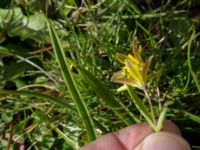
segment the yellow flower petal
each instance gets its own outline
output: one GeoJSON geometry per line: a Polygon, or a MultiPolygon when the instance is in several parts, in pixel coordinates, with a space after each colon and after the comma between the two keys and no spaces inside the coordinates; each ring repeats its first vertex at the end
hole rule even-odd
{"type": "Polygon", "coordinates": [[[137,37],[133,38],[131,46],[132,46],[132,50],[134,51],[138,51],[138,49],[137,38],[135,38],[137,37]]]}
{"type": "Polygon", "coordinates": [[[114,82],[125,84],[142,89],[145,88],[145,82],[147,79],[147,75],[151,61],[152,61],[153,56],[150,56],[146,62],[144,62],[141,56],[140,52],[142,49],[140,45],[138,48],[135,38],[132,43],[133,55],[130,54],[126,55],[118,53],[116,55],[117,59],[122,63],[125,65],[122,69],[122,70],[115,73],[113,75],[111,79],[114,82]]]}
{"type": "Polygon", "coordinates": [[[149,68],[150,65],[153,58],[153,55],[149,57],[145,63],[142,71],[142,78],[145,83],[147,76],[147,75],[149,68]]]}
{"type": "Polygon", "coordinates": [[[125,64],[125,59],[129,59],[128,58],[127,56],[123,54],[117,53],[116,56],[117,60],[122,63],[125,64]]]}
{"type": "Polygon", "coordinates": [[[128,54],[128,59],[133,63],[137,65],[141,65],[140,61],[138,60],[134,57],[133,56],[133,55],[128,54]]]}
{"type": "Polygon", "coordinates": [[[125,78],[115,78],[115,80],[112,80],[117,83],[125,84],[135,87],[142,89],[143,88],[143,84],[142,86],[139,82],[137,82],[131,79],[125,78]]]}
{"type": "Polygon", "coordinates": [[[143,64],[144,62],[138,50],[134,50],[133,52],[134,56],[139,62],[143,64]]]}
{"type": "Polygon", "coordinates": [[[125,78],[125,74],[123,70],[121,70],[113,74],[112,78],[111,76],[111,81],[115,82],[120,78],[125,78]]]}
{"type": "Polygon", "coordinates": [[[125,59],[125,64],[127,68],[128,72],[133,79],[137,82],[141,82],[139,83],[143,84],[142,79],[142,77],[139,66],[134,64],[133,62],[127,59],[126,61],[125,59]]]}

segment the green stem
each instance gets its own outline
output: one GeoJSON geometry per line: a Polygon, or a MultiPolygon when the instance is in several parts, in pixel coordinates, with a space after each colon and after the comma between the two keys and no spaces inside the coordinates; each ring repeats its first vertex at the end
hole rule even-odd
{"type": "Polygon", "coordinates": [[[151,98],[148,93],[146,88],[143,89],[143,90],[145,94],[145,95],[147,98],[149,105],[150,109],[151,117],[153,121],[154,127],[156,125],[155,116],[153,108],[153,104],[152,103],[151,98]]]}
{"type": "Polygon", "coordinates": [[[129,94],[131,97],[133,102],[136,106],[137,108],[149,124],[151,128],[155,131],[156,131],[156,127],[151,116],[151,115],[147,110],[141,99],[139,98],[134,90],[135,89],[133,89],[129,86],[127,86],[129,94]]]}

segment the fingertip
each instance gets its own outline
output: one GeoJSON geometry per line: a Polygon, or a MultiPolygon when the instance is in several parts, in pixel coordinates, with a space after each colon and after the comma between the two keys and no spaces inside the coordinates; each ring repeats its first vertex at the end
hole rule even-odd
{"type": "Polygon", "coordinates": [[[162,132],[164,131],[160,132],[154,133],[145,138],[142,143],[138,146],[137,147],[135,150],[191,150],[191,149],[187,141],[180,136],[176,134],[168,132],[162,132]]]}

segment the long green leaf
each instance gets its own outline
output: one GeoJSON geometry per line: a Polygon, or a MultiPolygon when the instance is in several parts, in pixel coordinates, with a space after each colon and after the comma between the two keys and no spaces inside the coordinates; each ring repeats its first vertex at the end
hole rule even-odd
{"type": "Polygon", "coordinates": [[[128,125],[132,124],[134,122],[138,122],[139,120],[132,112],[116,99],[104,85],[97,79],[91,73],[79,66],[76,66],[79,72],[83,77],[90,85],[95,91],[100,98],[102,98],[103,102],[109,106],[116,114],[117,115],[128,125]]]}
{"type": "Polygon", "coordinates": [[[190,72],[192,77],[193,77],[193,81],[194,80],[197,87],[199,94],[200,92],[200,85],[197,77],[193,70],[190,58],[190,55],[192,43],[195,38],[195,30],[194,30],[189,40],[187,51],[187,59],[188,63],[189,71],[190,72]]]}
{"type": "Polygon", "coordinates": [[[136,106],[137,108],[149,124],[156,132],[156,127],[155,127],[152,119],[150,114],[143,103],[137,95],[135,91],[129,86],[127,86],[128,90],[129,93],[133,102],[136,106]]]}
{"type": "Polygon", "coordinates": [[[60,41],[56,32],[52,25],[48,21],[49,31],[50,35],[53,46],[56,59],[60,67],[63,77],[71,95],[75,103],[80,117],[81,117],[83,124],[86,129],[87,134],[89,142],[95,139],[96,139],[96,135],[92,120],[88,110],[85,103],[82,98],[80,94],[73,78],[71,72],[69,68],[69,65],[65,57],[64,51],[61,45],[60,41]]]}
{"type": "Polygon", "coordinates": [[[36,92],[22,91],[6,90],[0,90],[0,94],[4,94],[9,95],[9,94],[14,95],[20,95],[18,96],[22,95],[31,97],[35,97],[41,99],[53,102],[61,106],[64,106],[70,110],[74,112],[76,112],[76,108],[75,110],[74,107],[70,105],[58,98],[53,97],[43,94],[36,92]]]}
{"type": "Polygon", "coordinates": [[[198,115],[196,115],[186,111],[173,108],[170,109],[171,112],[176,112],[174,113],[180,114],[185,117],[191,120],[200,124],[200,116],[198,115]]]}
{"type": "Polygon", "coordinates": [[[124,0],[125,3],[130,7],[131,7],[136,14],[141,15],[142,13],[140,9],[138,7],[133,1],[129,0],[124,0]]]}

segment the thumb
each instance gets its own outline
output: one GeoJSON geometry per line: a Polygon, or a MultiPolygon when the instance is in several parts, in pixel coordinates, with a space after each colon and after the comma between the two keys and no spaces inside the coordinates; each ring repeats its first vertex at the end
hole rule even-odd
{"type": "Polygon", "coordinates": [[[172,133],[166,132],[156,132],[158,133],[154,133],[146,137],[141,144],[139,144],[135,150],[191,150],[191,149],[187,141],[180,136],[172,133]]]}

